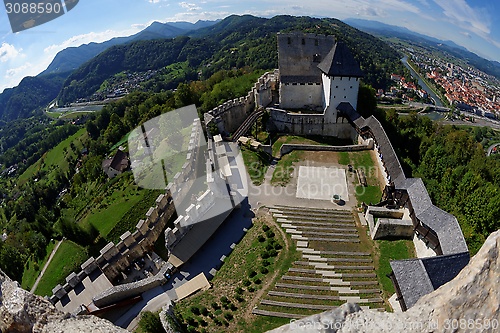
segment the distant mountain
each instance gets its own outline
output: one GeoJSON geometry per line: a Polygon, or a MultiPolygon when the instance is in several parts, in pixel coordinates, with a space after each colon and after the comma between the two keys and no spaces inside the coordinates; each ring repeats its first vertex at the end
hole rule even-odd
{"type": "Polygon", "coordinates": [[[215,24],[218,21],[198,21],[197,23],[181,22],[162,23],[158,22],[154,22],[149,26],[140,32],[128,37],[119,37],[100,43],[91,43],[82,45],[78,47],[70,47],[58,52],[54,59],[45,71],[38,75],[44,75],[52,73],[60,73],[72,71],[76,69],[86,62],[105,50],[113,46],[141,40],[147,40],[167,38],[173,38],[186,33],[215,24]]]}
{"type": "Polygon", "coordinates": [[[22,80],[17,87],[6,89],[0,94],[0,119],[9,120],[26,117],[30,115],[32,111],[44,106],[52,100],[57,97],[65,79],[75,70],[85,63],[111,47],[136,41],[171,38],[202,28],[209,27],[218,21],[199,21],[196,23],[181,22],[165,23],[153,22],[151,25],[138,33],[128,37],[118,37],[102,43],[91,43],[75,47],[69,47],[57,53],[57,54],[47,69],[35,77],[27,77],[22,80]]]}
{"type": "Polygon", "coordinates": [[[465,47],[458,45],[452,41],[445,41],[441,40],[414,32],[406,28],[390,25],[375,21],[365,20],[351,18],[343,21],[361,30],[372,34],[376,36],[393,37],[413,42],[427,47],[436,49],[447,52],[453,56],[466,62],[471,66],[476,68],[486,73],[494,76],[500,79],[500,63],[496,61],[492,61],[485,59],[466,49],[465,47]]]}
{"type": "MultiPolygon", "coordinates": [[[[68,77],[58,97],[59,104],[65,104],[81,98],[88,98],[100,87],[103,82],[116,74],[126,70],[138,71],[159,69],[174,63],[187,62],[189,69],[195,73],[200,72],[206,78],[218,70],[248,67],[255,69],[272,69],[277,67],[277,52],[276,33],[282,31],[302,31],[321,34],[333,34],[337,39],[345,41],[352,50],[365,73],[364,81],[377,88],[384,88],[390,80],[387,73],[402,72],[402,65],[398,53],[381,40],[369,34],[360,31],[336,19],[321,19],[306,17],[278,16],[268,19],[245,15],[241,16],[233,15],[213,25],[190,32],[187,36],[180,36],[170,40],[138,41],[112,47],[83,65],[68,77]]],[[[162,27],[154,25],[154,29],[162,27]]]]}

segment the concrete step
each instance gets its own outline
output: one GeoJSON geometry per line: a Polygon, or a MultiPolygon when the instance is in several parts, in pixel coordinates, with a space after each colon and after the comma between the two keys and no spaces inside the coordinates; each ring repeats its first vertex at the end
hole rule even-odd
{"type": "Polygon", "coordinates": [[[296,227],[309,226],[316,226],[341,229],[346,230],[356,230],[354,227],[354,223],[350,222],[330,222],[324,221],[326,222],[311,221],[297,220],[293,220],[286,218],[277,218],[278,223],[284,223],[296,226],[296,227]]]}
{"type": "Polygon", "coordinates": [[[355,238],[349,238],[351,239],[343,238],[335,238],[315,237],[309,237],[303,236],[302,235],[301,240],[315,241],[326,242],[330,242],[349,243],[360,243],[360,240],[355,238]]]}
{"type": "MultiPolygon", "coordinates": [[[[331,268],[329,269],[342,270],[374,270],[374,266],[370,265],[359,266],[357,265],[327,265],[331,268]]],[[[310,261],[295,261],[294,264],[300,266],[309,266],[314,265],[314,263],[310,261]]]]}
{"type": "Polygon", "coordinates": [[[313,310],[330,310],[338,307],[336,306],[322,305],[314,304],[296,303],[290,302],[286,302],[267,300],[265,299],[261,301],[261,305],[278,306],[290,308],[308,309],[313,310]]]}

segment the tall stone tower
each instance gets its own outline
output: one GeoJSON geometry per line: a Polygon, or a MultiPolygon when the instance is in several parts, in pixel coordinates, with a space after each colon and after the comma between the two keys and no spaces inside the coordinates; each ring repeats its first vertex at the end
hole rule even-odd
{"type": "Polygon", "coordinates": [[[349,103],[355,111],[356,110],[359,87],[359,81],[363,74],[358,63],[346,45],[342,42],[337,42],[328,54],[318,66],[322,73],[323,99],[323,106],[325,113],[325,121],[330,122],[336,122],[338,106],[342,103],[349,103]]]}

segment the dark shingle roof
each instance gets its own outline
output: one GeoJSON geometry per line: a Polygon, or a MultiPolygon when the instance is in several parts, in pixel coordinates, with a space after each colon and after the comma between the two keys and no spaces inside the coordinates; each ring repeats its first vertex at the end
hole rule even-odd
{"type": "Polygon", "coordinates": [[[411,178],[406,180],[405,184],[401,188],[406,190],[408,194],[417,218],[422,223],[434,231],[438,238],[441,249],[444,255],[466,252],[469,251],[459,224],[456,218],[451,214],[433,205],[430,197],[423,182],[420,178],[411,178]]]}
{"type": "Polygon", "coordinates": [[[441,286],[455,278],[458,274],[468,263],[470,258],[468,252],[457,254],[431,257],[420,259],[411,259],[392,261],[390,263],[392,269],[403,298],[405,304],[407,308],[411,307],[423,296],[430,293],[441,286]]]}
{"type": "Polygon", "coordinates": [[[409,259],[405,260],[391,261],[390,264],[405,303],[407,308],[412,307],[421,297],[434,291],[434,288],[426,271],[425,267],[420,259],[409,259]]]}
{"type": "Polygon", "coordinates": [[[324,73],[329,76],[356,77],[362,77],[364,76],[357,61],[356,61],[351,52],[346,45],[342,42],[337,42],[334,47],[317,67],[324,73]]]}

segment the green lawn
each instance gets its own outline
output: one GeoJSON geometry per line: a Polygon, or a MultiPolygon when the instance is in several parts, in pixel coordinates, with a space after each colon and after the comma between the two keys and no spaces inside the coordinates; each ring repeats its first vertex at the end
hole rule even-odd
{"type": "Polygon", "coordinates": [[[72,156],[74,159],[82,148],[82,140],[86,134],[86,130],[82,128],[77,132],[62,142],[42,156],[39,160],[26,169],[24,173],[19,176],[18,181],[19,184],[24,184],[39,171],[42,170],[48,172],[46,178],[49,182],[54,176],[56,171],[68,172],[69,166],[66,156],[72,156]],[[73,143],[76,148],[76,154],[71,151],[71,143],[73,143]]]}
{"type": "Polygon", "coordinates": [[[52,295],[52,289],[58,284],[65,284],[65,279],[72,271],[79,271],[80,265],[88,259],[87,251],[82,247],[71,241],[65,240],[60,246],[40,281],[38,286],[34,293],[41,296],[52,295]]]}
{"type": "Polygon", "coordinates": [[[415,258],[415,251],[413,243],[411,240],[398,240],[394,241],[380,240],[375,242],[378,248],[379,256],[379,263],[376,267],[376,271],[379,281],[382,286],[384,293],[387,299],[395,292],[394,287],[391,281],[387,276],[392,270],[390,266],[390,260],[397,260],[415,258]]]}
{"type": "Polygon", "coordinates": [[[256,152],[249,149],[243,146],[241,149],[245,165],[248,172],[253,183],[253,184],[258,185],[262,184],[264,177],[269,165],[269,157],[266,153],[262,152],[256,152]]]}
{"type": "Polygon", "coordinates": [[[299,151],[295,150],[290,153],[285,155],[281,158],[276,166],[271,180],[271,184],[275,186],[281,185],[282,186],[286,186],[289,182],[294,172],[295,168],[293,164],[296,162],[300,161],[304,151],[299,151]]]}
{"type": "Polygon", "coordinates": [[[348,165],[352,162],[350,160],[349,153],[347,152],[339,152],[339,164],[344,165],[348,165]]]}
{"type": "Polygon", "coordinates": [[[40,260],[35,260],[31,257],[26,263],[25,268],[22,279],[21,287],[26,290],[30,290],[35,282],[40,272],[43,268],[56,244],[56,241],[50,241],[46,248],[46,254],[44,258],[40,260]]]}
{"type": "Polygon", "coordinates": [[[381,191],[379,186],[369,186],[365,187],[361,186],[356,186],[355,189],[355,193],[358,203],[365,202],[367,205],[379,203],[382,197],[382,191],[381,191]]]}

